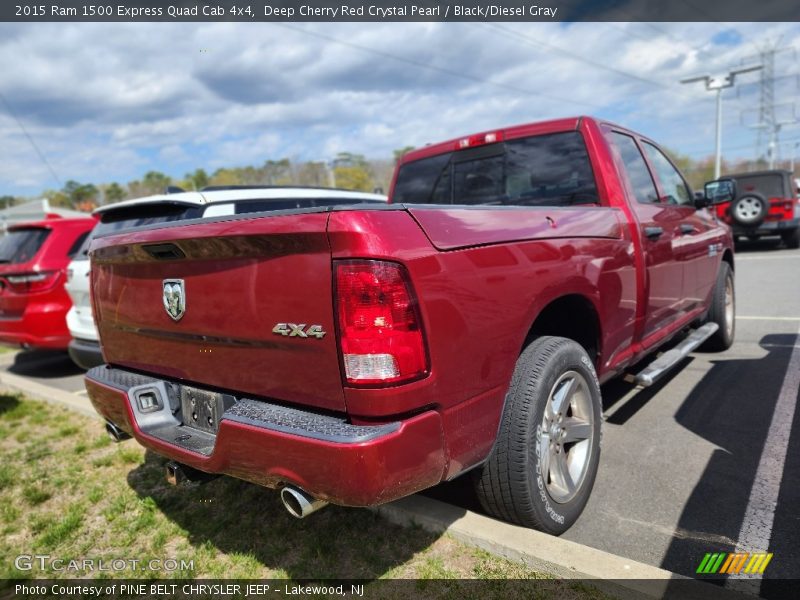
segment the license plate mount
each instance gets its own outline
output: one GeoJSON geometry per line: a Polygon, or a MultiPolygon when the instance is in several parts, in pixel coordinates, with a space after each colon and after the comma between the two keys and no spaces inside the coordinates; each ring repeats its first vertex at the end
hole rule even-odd
{"type": "Polygon", "coordinates": [[[234,403],[233,397],[222,393],[199,389],[187,386],[181,386],[180,392],[182,419],[185,426],[214,434],[218,432],[220,422],[225,410],[234,403]]]}

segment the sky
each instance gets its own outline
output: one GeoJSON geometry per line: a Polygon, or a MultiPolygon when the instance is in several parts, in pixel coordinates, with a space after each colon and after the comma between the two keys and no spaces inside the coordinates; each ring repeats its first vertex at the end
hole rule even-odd
{"type": "MultiPolygon", "coordinates": [[[[330,160],[339,152],[353,152],[377,159],[391,159],[393,149],[422,145],[484,130],[545,119],[585,114],[611,120],[648,135],[666,147],[698,159],[714,154],[714,96],[700,83],[681,85],[680,80],[694,75],[722,73],[757,59],[758,45],[777,41],[790,48],[775,59],[777,118],[791,120],[800,94],[796,49],[800,49],[799,23],[428,23],[0,23],[0,195],[36,196],[46,189],[58,189],[70,178],[86,184],[127,183],[154,169],[179,179],[191,170],[256,165],[286,157],[298,160],[330,160]]],[[[723,92],[723,155],[727,158],[752,158],[756,151],[759,92],[758,73],[740,76],[736,88],[723,92]]],[[[800,138],[800,125],[781,129],[782,155],[789,157],[800,138]]]]}

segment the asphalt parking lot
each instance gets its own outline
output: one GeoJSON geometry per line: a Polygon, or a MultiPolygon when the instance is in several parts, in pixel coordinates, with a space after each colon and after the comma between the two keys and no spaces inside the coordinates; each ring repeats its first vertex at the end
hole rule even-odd
{"type": "MultiPolygon", "coordinates": [[[[800,579],[800,422],[800,411],[796,411],[800,370],[800,251],[784,249],[766,241],[740,248],[736,257],[737,322],[734,348],[722,354],[692,353],[681,366],[653,387],[640,392],[620,380],[603,386],[606,419],[600,470],[594,491],[582,518],[564,537],[576,542],[685,575],[693,575],[706,552],[774,552],[760,592],[767,598],[781,596],[782,579],[800,579]]],[[[81,372],[62,354],[28,352],[1,357],[4,370],[77,395],[84,395],[81,372]]],[[[458,480],[430,492],[433,496],[467,508],[476,509],[468,484],[458,480]]]]}

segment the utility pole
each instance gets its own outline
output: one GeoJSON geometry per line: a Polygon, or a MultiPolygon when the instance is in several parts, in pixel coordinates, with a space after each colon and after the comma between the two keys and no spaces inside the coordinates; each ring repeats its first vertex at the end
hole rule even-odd
{"type": "Polygon", "coordinates": [[[763,67],[759,82],[760,92],[758,114],[758,123],[749,126],[758,130],[756,154],[763,157],[762,149],[765,136],[767,142],[766,157],[768,161],[769,169],[774,169],[777,161],[779,150],[779,136],[782,126],[796,124],[797,120],[794,115],[794,103],[783,103],[787,106],[791,106],[791,118],[779,120],[776,115],[775,90],[775,81],[782,78],[775,77],[775,61],[776,55],[789,50],[796,56],[795,49],[791,46],[780,47],[781,38],[763,43],[758,48],[758,55],[742,60],[748,63],[757,59],[763,67]]]}
{"type": "Polygon", "coordinates": [[[721,93],[723,89],[730,88],[734,86],[736,74],[737,75],[762,69],[762,65],[757,65],[744,66],[730,71],[725,75],[702,75],[681,80],[681,83],[685,84],[703,81],[707,91],[712,91],[716,92],[716,119],[715,142],[715,179],[719,178],[721,174],[721,140],[722,118],[722,98],[721,93]]]}

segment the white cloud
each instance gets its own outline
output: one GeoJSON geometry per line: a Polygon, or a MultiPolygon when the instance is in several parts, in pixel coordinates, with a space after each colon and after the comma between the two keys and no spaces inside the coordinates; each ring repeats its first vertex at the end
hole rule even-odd
{"type": "MultiPolygon", "coordinates": [[[[674,149],[700,155],[713,149],[713,97],[699,86],[680,86],[679,79],[701,72],[723,71],[756,52],[752,42],[782,35],[793,41],[800,30],[797,24],[617,23],[546,24],[414,23],[359,24],[299,23],[284,27],[268,23],[130,24],[0,24],[0,89],[61,179],[96,182],[128,181],[154,169],[179,177],[191,169],[256,164],[286,156],[319,160],[346,151],[390,159],[392,150],[517,123],[578,114],[594,114],[640,130],[674,149]]],[[[0,193],[34,194],[56,184],[18,126],[0,103],[0,193]]],[[[757,101],[757,86],[746,85],[736,94],[726,93],[724,144],[740,155],[747,155],[756,133],[742,124],[741,113],[757,101]]]]}

